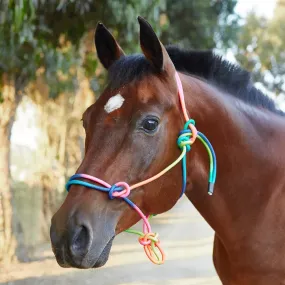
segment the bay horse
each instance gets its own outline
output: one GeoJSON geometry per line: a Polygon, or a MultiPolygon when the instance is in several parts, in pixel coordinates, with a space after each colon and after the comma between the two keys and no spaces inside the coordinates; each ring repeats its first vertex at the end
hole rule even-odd
{"type": "Polygon", "coordinates": [[[185,123],[178,96],[178,84],[181,80],[185,96],[186,110],[196,122],[197,129],[207,135],[216,152],[218,172],[214,195],[207,195],[209,165],[207,153],[201,143],[195,141],[187,159],[187,181],[185,194],[215,232],[213,255],[213,262],[223,285],[270,285],[285,284],[285,174],[285,153],[283,149],[285,140],[285,124],[284,115],[271,100],[254,87],[248,72],[209,51],[187,51],[174,47],[164,47],[147,21],[139,16],[140,42],[143,54],[126,56],[122,49],[104,25],[99,22],[95,34],[95,43],[98,57],[108,72],[108,85],[97,101],[83,113],[83,126],[86,132],[85,156],[77,171],[79,175],[83,173],[78,184],[70,184],[68,194],[64,202],[52,219],[51,232],[52,247],[58,262],[62,267],[94,268],[103,266],[107,261],[114,237],[139,221],[141,217],[125,202],[126,196],[146,215],[163,213],[173,207],[181,195],[181,167],[177,165],[156,180],[127,193],[127,186],[115,182],[122,180],[135,183],[152,177],[173,162],[181,153],[176,144],[177,136],[185,123]],[[107,185],[114,185],[106,193],[92,189],[88,179],[96,176],[107,185]],[[125,195],[113,200],[114,192],[121,185],[125,195]]]}

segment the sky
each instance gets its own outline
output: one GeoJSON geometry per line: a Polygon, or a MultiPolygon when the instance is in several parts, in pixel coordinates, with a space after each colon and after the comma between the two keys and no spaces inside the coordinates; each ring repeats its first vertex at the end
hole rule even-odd
{"type": "MultiPolygon", "coordinates": [[[[17,116],[17,120],[13,126],[11,142],[18,145],[23,145],[28,146],[32,149],[37,149],[37,142],[41,134],[40,133],[35,123],[36,112],[36,106],[31,102],[27,105],[23,107],[21,105],[18,109],[17,116]]],[[[236,12],[243,18],[250,12],[253,10],[258,14],[269,18],[273,16],[273,13],[277,0],[239,0],[239,1],[236,7],[236,12]]],[[[230,54],[226,57],[230,60],[232,59],[230,54]]]]}
{"type": "Polygon", "coordinates": [[[236,7],[236,11],[241,17],[245,17],[247,14],[253,10],[259,15],[265,16],[265,17],[269,18],[273,16],[274,9],[276,5],[277,0],[239,0],[237,5],[236,7]]]}

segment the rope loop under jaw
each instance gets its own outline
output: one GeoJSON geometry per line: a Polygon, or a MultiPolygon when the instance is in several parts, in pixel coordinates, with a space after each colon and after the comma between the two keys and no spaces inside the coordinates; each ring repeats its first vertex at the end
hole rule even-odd
{"type": "Polygon", "coordinates": [[[160,242],[158,238],[158,234],[156,233],[149,232],[139,237],[138,241],[144,248],[144,250],[147,256],[150,260],[152,262],[155,264],[160,265],[164,263],[165,259],[165,254],[160,245],[160,242]]]}
{"type": "Polygon", "coordinates": [[[156,242],[156,243],[153,242],[149,245],[144,246],[144,250],[147,256],[151,262],[157,265],[160,265],[164,263],[165,261],[165,255],[163,250],[161,247],[160,242],[156,242]]]}

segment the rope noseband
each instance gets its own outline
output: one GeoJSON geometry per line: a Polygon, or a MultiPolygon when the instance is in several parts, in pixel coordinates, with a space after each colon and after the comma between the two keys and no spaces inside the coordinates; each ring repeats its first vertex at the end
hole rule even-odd
{"type": "Polygon", "coordinates": [[[124,200],[128,204],[137,212],[143,221],[143,232],[132,229],[125,230],[125,232],[132,233],[138,235],[139,242],[144,248],[144,250],[149,259],[155,264],[163,264],[165,260],[165,254],[162,248],[161,248],[157,233],[153,233],[149,221],[150,216],[146,216],[128,197],[131,191],[132,190],[154,181],[166,173],[181,161],[182,163],[182,189],[180,197],[185,193],[187,178],[187,166],[186,159],[187,153],[191,150],[191,146],[195,141],[197,137],[205,147],[208,153],[210,162],[208,194],[212,196],[216,177],[216,158],[214,150],[210,142],[202,133],[197,131],[194,119],[189,119],[185,104],[184,94],[181,81],[177,72],[176,71],[175,76],[178,88],[178,93],[183,114],[186,122],[183,129],[179,134],[177,141],[177,145],[181,150],[181,154],[175,161],[160,172],[152,177],[131,186],[124,182],[118,182],[112,185],[111,185],[104,181],[88,174],[76,174],[71,177],[65,186],[68,192],[71,185],[79,185],[107,193],[110,200],[116,198],[124,200]],[[80,180],[78,178],[89,180],[97,184],[94,184],[80,180]]]}

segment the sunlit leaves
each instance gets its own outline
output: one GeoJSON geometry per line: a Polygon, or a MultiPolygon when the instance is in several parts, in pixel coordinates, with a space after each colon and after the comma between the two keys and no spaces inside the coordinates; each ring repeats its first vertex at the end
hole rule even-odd
{"type": "Polygon", "coordinates": [[[163,6],[164,0],[149,1],[145,0],[140,1],[130,0],[121,1],[103,0],[99,1],[89,0],[84,1],[66,0],[8,0],[1,3],[1,8],[0,34],[0,74],[4,72],[23,79],[20,88],[24,88],[27,83],[39,75],[44,76],[50,88],[52,98],[62,92],[75,90],[77,84],[76,79],[76,66],[85,68],[85,76],[89,77],[93,87],[95,86],[95,76],[98,63],[93,45],[85,54],[79,53],[80,45],[84,44],[82,40],[88,31],[94,30],[98,20],[103,21],[112,31],[126,51],[138,51],[139,47],[138,40],[138,25],[135,18],[140,14],[148,18],[155,28],[159,26],[159,21],[160,10],[163,6]]]}
{"type": "Polygon", "coordinates": [[[164,12],[168,20],[162,34],[162,39],[164,43],[177,43],[186,48],[204,49],[217,47],[222,48],[231,46],[235,39],[235,33],[238,26],[237,23],[238,17],[234,12],[234,10],[237,0],[220,1],[216,0],[191,1],[185,0],[177,1],[175,0],[166,0],[166,8],[164,12]]]}
{"type": "Polygon", "coordinates": [[[239,36],[238,47],[236,58],[245,68],[253,72],[256,81],[262,82],[268,89],[276,94],[283,93],[285,92],[285,27],[284,19],[285,7],[285,1],[283,0],[278,2],[274,15],[272,19],[268,19],[258,16],[253,13],[249,14],[239,36]]]}
{"type": "Polygon", "coordinates": [[[94,76],[94,74],[98,65],[98,60],[95,54],[95,53],[89,52],[86,56],[83,65],[85,71],[85,75],[90,78],[90,77],[94,76]]]}

